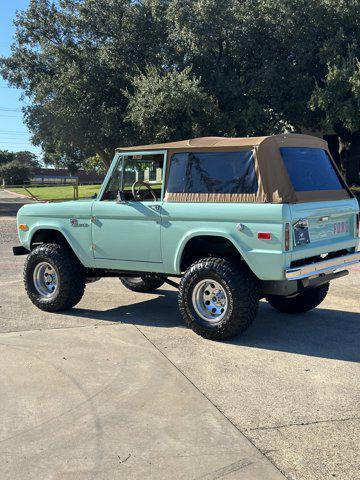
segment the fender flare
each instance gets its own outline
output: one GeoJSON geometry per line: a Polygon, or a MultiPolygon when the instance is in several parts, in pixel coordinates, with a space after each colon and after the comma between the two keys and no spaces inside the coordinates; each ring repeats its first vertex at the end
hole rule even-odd
{"type": "Polygon", "coordinates": [[[45,230],[43,231],[50,230],[55,231],[60,233],[65,239],[69,247],[70,247],[74,254],[83,265],[86,265],[89,261],[90,257],[86,257],[85,253],[82,248],[75,249],[72,240],[66,231],[60,227],[55,225],[39,225],[37,224],[32,227],[29,232],[27,242],[27,246],[30,251],[31,242],[34,236],[38,231],[45,230]]]}
{"type": "Polygon", "coordinates": [[[232,236],[222,231],[210,231],[208,230],[204,231],[200,231],[192,231],[190,232],[182,238],[175,252],[174,267],[176,273],[179,274],[181,273],[180,268],[182,256],[187,244],[191,239],[202,236],[214,236],[223,238],[231,242],[234,247],[248,265],[247,256],[232,236]]]}

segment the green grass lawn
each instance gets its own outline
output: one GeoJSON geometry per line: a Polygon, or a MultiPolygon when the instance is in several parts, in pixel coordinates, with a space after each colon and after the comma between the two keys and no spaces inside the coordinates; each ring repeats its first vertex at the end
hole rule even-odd
{"type": "MultiPolygon", "coordinates": [[[[27,187],[30,192],[39,200],[47,201],[56,200],[74,200],[74,189],[72,185],[61,186],[48,186],[40,187],[36,186],[32,187],[32,186],[27,187]]],[[[78,187],[79,194],[79,198],[90,198],[94,193],[98,193],[101,185],[85,185],[78,187]]],[[[29,193],[23,188],[11,188],[10,186],[9,190],[15,193],[18,193],[29,196],[29,193]]]]}
{"type": "MultiPolygon", "coordinates": [[[[27,186],[28,191],[21,187],[6,187],[7,190],[29,196],[29,192],[40,201],[49,201],[70,200],[74,200],[74,189],[72,185],[63,185],[59,186],[27,186]]],[[[78,187],[78,193],[79,199],[86,198],[91,198],[93,194],[99,192],[101,185],[84,185],[78,187]]],[[[161,184],[153,183],[155,184],[151,184],[153,188],[160,188],[161,184]]],[[[126,186],[124,190],[131,190],[131,186],[126,186]]]]}

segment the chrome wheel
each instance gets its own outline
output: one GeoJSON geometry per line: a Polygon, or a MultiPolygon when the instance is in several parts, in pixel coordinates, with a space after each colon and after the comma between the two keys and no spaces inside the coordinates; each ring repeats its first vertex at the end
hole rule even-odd
{"type": "Polygon", "coordinates": [[[192,295],[192,300],[193,306],[197,314],[205,321],[213,323],[218,323],[226,314],[228,306],[228,297],[223,287],[220,283],[210,279],[205,279],[197,283],[194,288],[192,295]]]}
{"type": "Polygon", "coordinates": [[[50,263],[46,262],[39,262],[35,267],[33,274],[33,280],[35,288],[39,294],[43,297],[50,298],[54,296],[58,288],[58,277],[57,273],[54,268],[50,263]]]}

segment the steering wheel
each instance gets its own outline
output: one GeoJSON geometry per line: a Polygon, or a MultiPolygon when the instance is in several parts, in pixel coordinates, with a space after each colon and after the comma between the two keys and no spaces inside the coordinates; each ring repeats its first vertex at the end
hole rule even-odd
{"type": "Polygon", "coordinates": [[[156,196],[150,184],[146,182],[142,181],[135,181],[132,185],[132,193],[134,200],[140,201],[145,199],[145,198],[141,196],[141,187],[143,186],[147,188],[147,189],[151,194],[155,201],[157,200],[156,196]]]}

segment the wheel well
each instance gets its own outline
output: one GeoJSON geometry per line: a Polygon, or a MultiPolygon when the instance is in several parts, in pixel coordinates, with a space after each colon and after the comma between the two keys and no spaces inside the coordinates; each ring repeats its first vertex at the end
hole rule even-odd
{"type": "Polygon", "coordinates": [[[51,229],[41,229],[36,231],[33,236],[31,240],[31,245],[30,243],[31,250],[40,244],[47,243],[53,243],[61,245],[69,245],[66,239],[62,233],[57,230],[51,229]]]}
{"type": "Polygon", "coordinates": [[[193,263],[197,260],[209,256],[219,256],[229,258],[235,261],[239,262],[242,260],[242,256],[230,240],[225,237],[205,235],[195,237],[189,240],[186,245],[182,254],[180,265],[180,270],[184,271],[193,263]]]}

